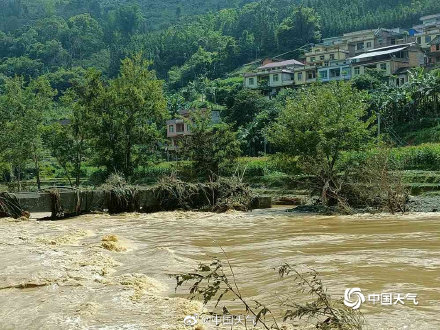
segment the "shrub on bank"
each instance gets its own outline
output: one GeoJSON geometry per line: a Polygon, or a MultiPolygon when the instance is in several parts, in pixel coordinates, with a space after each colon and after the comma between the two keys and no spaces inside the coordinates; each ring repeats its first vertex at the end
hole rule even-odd
{"type": "MultiPolygon", "coordinates": [[[[418,170],[431,171],[440,170],[440,144],[433,144],[424,144],[416,146],[401,147],[390,149],[389,156],[389,167],[394,170],[418,170]]],[[[373,149],[363,152],[353,152],[345,153],[343,156],[342,166],[353,165],[365,162],[365,160],[379,153],[378,149],[373,149]]]]}

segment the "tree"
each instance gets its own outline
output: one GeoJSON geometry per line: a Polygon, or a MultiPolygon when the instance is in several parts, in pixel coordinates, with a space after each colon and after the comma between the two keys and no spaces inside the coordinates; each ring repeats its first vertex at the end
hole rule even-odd
{"type": "Polygon", "coordinates": [[[93,131],[97,164],[106,166],[108,172],[119,172],[129,177],[135,168],[147,154],[154,152],[158,147],[158,143],[162,138],[160,127],[164,126],[167,115],[166,108],[166,100],[163,93],[163,82],[157,79],[155,73],[147,69],[151,63],[145,60],[138,54],[132,58],[128,58],[122,61],[121,71],[118,77],[110,81],[108,85],[104,85],[100,76],[96,74],[94,79],[86,88],[90,91],[85,94],[84,106],[89,106],[93,109],[92,118],[94,124],[93,131]]]}
{"type": "Polygon", "coordinates": [[[67,91],[62,98],[62,102],[70,111],[64,124],[57,122],[47,126],[44,131],[44,143],[63,170],[71,186],[73,185],[71,178],[73,176],[75,180],[75,186],[79,188],[82,174],[82,165],[85,159],[90,153],[90,148],[91,132],[93,129],[93,124],[91,112],[87,105],[87,100],[90,100],[89,89],[86,88],[87,84],[93,83],[94,76],[92,72],[86,76],[86,80],[76,80],[73,87],[67,91]]]}
{"type": "Polygon", "coordinates": [[[24,56],[21,57],[11,57],[6,59],[0,66],[0,73],[4,74],[5,76],[12,77],[16,75],[22,76],[26,78],[27,80],[31,78],[36,78],[41,72],[43,68],[43,64],[38,60],[34,60],[24,56]]]}
{"type": "Polygon", "coordinates": [[[103,32],[101,27],[97,21],[90,16],[90,14],[80,14],[69,19],[68,22],[70,30],[68,34],[67,45],[71,56],[76,59],[83,59],[89,56],[103,47],[102,36],[103,38],[103,32]]]}
{"type": "Polygon", "coordinates": [[[278,117],[276,122],[268,132],[268,139],[280,150],[292,156],[296,156],[305,173],[314,176],[319,182],[319,187],[321,191],[322,202],[327,205],[335,202],[335,194],[340,188],[337,176],[337,166],[341,160],[342,152],[365,149],[372,138],[372,117],[365,121],[368,105],[365,101],[366,94],[354,89],[350,83],[339,82],[322,85],[316,85],[298,91],[293,99],[289,101],[278,117]]]}
{"type": "Polygon", "coordinates": [[[321,39],[320,26],[320,18],[314,9],[300,6],[300,7],[295,8],[291,15],[286,18],[279,26],[277,32],[278,42],[281,49],[286,50],[292,50],[295,48],[300,47],[308,43],[316,43],[321,39]]]}
{"type": "Polygon", "coordinates": [[[40,170],[40,162],[42,150],[42,142],[41,138],[43,126],[44,115],[53,105],[53,99],[55,92],[50,86],[49,82],[44,78],[39,78],[31,81],[26,85],[22,77],[17,76],[13,78],[6,79],[4,94],[0,96],[0,119],[2,147],[5,155],[5,159],[11,164],[14,169],[18,183],[19,189],[21,189],[21,174],[28,161],[33,161],[38,189],[41,189],[40,170]]]}
{"type": "Polygon", "coordinates": [[[190,127],[191,134],[183,138],[179,146],[179,149],[183,156],[191,160],[194,172],[201,178],[215,180],[218,176],[231,170],[240,154],[239,144],[235,133],[231,129],[229,125],[223,123],[215,125],[212,121],[212,116],[210,110],[200,110],[193,113],[192,114],[188,123],[190,127]]]}
{"type": "Polygon", "coordinates": [[[371,92],[379,89],[389,82],[389,79],[383,71],[375,69],[367,69],[367,71],[363,74],[355,76],[352,80],[353,86],[360,90],[365,90],[371,92]]]}
{"type": "Polygon", "coordinates": [[[269,108],[271,104],[271,101],[264,97],[260,92],[252,90],[247,89],[243,89],[236,94],[234,100],[232,107],[226,109],[225,113],[225,117],[226,121],[232,125],[234,129],[245,126],[253,121],[257,115],[265,109],[269,108]]]}

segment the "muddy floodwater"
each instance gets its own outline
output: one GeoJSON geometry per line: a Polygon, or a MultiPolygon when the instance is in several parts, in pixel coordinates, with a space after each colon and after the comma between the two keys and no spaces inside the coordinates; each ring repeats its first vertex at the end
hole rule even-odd
{"type": "MultiPolygon", "coordinates": [[[[418,305],[406,300],[405,304],[381,305],[366,301],[361,307],[367,323],[367,329],[440,329],[440,215],[432,214],[337,216],[317,216],[288,213],[282,208],[248,213],[234,212],[222,214],[187,212],[175,212],[150,214],[88,215],[61,221],[18,221],[0,218],[0,329],[184,329],[183,317],[202,312],[202,303],[188,301],[182,291],[174,292],[174,280],[166,275],[191,270],[200,262],[209,261],[212,256],[221,256],[220,246],[224,248],[236,273],[238,283],[245,297],[258,300],[275,307],[282,296],[290,290],[291,282],[280,281],[274,268],[286,262],[301,268],[306,265],[318,271],[330,294],[335,298],[342,299],[346,288],[359,287],[365,295],[385,293],[417,294],[418,305]]],[[[238,307],[231,302],[232,310],[238,307]]]]}

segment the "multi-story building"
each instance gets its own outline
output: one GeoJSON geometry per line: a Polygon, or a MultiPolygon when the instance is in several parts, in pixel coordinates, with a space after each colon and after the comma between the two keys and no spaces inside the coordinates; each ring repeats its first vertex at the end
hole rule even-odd
{"type": "Polygon", "coordinates": [[[317,67],[315,66],[302,66],[304,67],[299,67],[295,69],[294,74],[294,85],[300,86],[299,85],[309,84],[317,81],[317,67]]]}
{"type": "Polygon", "coordinates": [[[318,80],[322,82],[326,82],[343,80],[347,80],[351,79],[352,74],[350,64],[348,61],[333,61],[326,66],[318,68],[318,80]]]}
{"type": "MultiPolygon", "coordinates": [[[[423,66],[424,62],[424,54],[420,47],[414,43],[410,43],[411,44],[396,45],[374,49],[365,52],[349,59],[352,69],[352,77],[355,77],[366,72],[369,69],[374,69],[383,71],[385,75],[389,77],[390,81],[394,82],[391,78],[397,74],[402,75],[402,73],[406,71],[405,69],[423,66]]],[[[407,76],[405,76],[403,82],[399,79],[399,84],[407,82],[407,76]]]]}
{"type": "Polygon", "coordinates": [[[310,65],[321,66],[327,66],[332,61],[338,61],[345,60],[348,55],[347,45],[343,42],[341,38],[328,38],[323,40],[323,42],[314,46],[310,52],[305,53],[306,64],[310,65]]]}
{"type": "Polygon", "coordinates": [[[430,45],[430,49],[428,53],[427,54],[427,66],[431,66],[430,67],[439,65],[440,63],[440,36],[437,37],[431,41],[430,45]]]}
{"type": "Polygon", "coordinates": [[[423,49],[428,50],[430,47],[432,40],[440,36],[440,14],[425,16],[421,18],[422,24],[413,27],[414,32],[415,31],[414,35],[416,39],[416,41],[423,49]]]}
{"type": "Polygon", "coordinates": [[[431,66],[440,65],[440,14],[427,16],[421,18],[422,24],[408,31],[399,28],[391,29],[380,28],[347,33],[340,37],[324,38],[322,42],[312,47],[310,51],[304,54],[304,63],[294,60],[282,61],[277,63],[266,61],[254,72],[246,73],[244,85],[248,88],[259,89],[275,93],[282,87],[294,87],[319,81],[326,82],[350,79],[364,73],[369,69],[381,70],[390,78],[390,82],[399,85],[408,82],[409,69],[425,65],[431,66]]]}
{"type": "Polygon", "coordinates": [[[247,73],[244,76],[245,82],[244,80],[245,87],[253,89],[262,89],[273,92],[280,88],[294,85],[294,70],[297,68],[301,68],[305,66],[303,63],[293,59],[282,61],[272,61],[268,59],[264,61],[262,66],[258,67],[256,71],[247,73]]]}
{"type": "Polygon", "coordinates": [[[400,29],[388,29],[378,28],[380,29],[366,30],[353,32],[344,34],[342,38],[343,42],[347,45],[347,47],[349,54],[349,58],[373,49],[377,48],[406,43],[410,42],[412,38],[407,32],[400,29]]]}

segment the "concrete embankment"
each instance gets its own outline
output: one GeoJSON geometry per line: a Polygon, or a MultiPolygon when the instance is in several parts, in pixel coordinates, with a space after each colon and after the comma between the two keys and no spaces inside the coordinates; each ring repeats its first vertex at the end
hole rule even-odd
{"type": "MultiPolygon", "coordinates": [[[[85,191],[75,190],[56,190],[49,192],[24,192],[15,194],[22,209],[31,213],[51,213],[53,218],[96,212],[105,212],[111,209],[118,197],[109,191],[101,190],[89,190],[85,191]]],[[[154,189],[155,188],[142,188],[136,190],[135,195],[131,196],[131,201],[124,200],[125,206],[122,207],[121,212],[143,212],[148,213],[166,210],[170,210],[169,203],[164,210],[163,202],[154,189]]],[[[269,208],[273,205],[271,197],[265,196],[257,196],[252,199],[250,209],[258,209],[269,208]]],[[[179,205],[175,204],[175,209],[179,209],[179,205]]],[[[122,199],[126,198],[123,195],[122,199]]]]}

